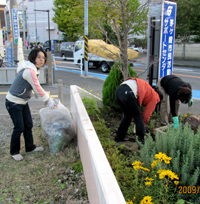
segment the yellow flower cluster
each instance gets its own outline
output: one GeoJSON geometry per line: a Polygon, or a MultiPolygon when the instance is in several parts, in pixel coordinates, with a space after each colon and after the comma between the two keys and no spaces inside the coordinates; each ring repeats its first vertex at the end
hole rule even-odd
{"type": "Polygon", "coordinates": [[[149,182],[145,182],[146,187],[147,186],[151,186],[152,184],[150,180],[149,182]]]}
{"type": "Polygon", "coordinates": [[[151,180],[152,181],[155,179],[146,177],[145,180],[147,180],[145,183],[146,186],[149,186],[147,185],[151,186],[152,184],[151,180]]]}
{"type": "Polygon", "coordinates": [[[150,201],[152,201],[152,197],[150,196],[145,196],[140,202],[140,204],[152,204],[154,203],[150,201]]]}
{"type": "Polygon", "coordinates": [[[128,204],[133,204],[133,201],[131,200],[132,201],[128,200],[129,201],[125,203],[128,204]]]}
{"type": "Polygon", "coordinates": [[[150,171],[150,169],[143,167],[141,166],[145,163],[141,163],[140,161],[136,161],[132,164],[133,166],[133,168],[137,170],[137,169],[141,169],[145,171],[150,171]]]}
{"type": "Polygon", "coordinates": [[[154,160],[151,165],[152,169],[153,168],[157,165],[158,161],[156,160],[154,160]]]}
{"type": "Polygon", "coordinates": [[[155,159],[160,159],[158,160],[163,161],[163,159],[165,163],[168,164],[171,162],[169,161],[173,158],[167,156],[165,153],[160,152],[157,154],[155,154],[155,159]]]}
{"type": "Polygon", "coordinates": [[[168,176],[171,180],[177,179],[175,180],[179,180],[179,179],[178,175],[170,170],[163,170],[161,169],[156,172],[159,174],[159,179],[162,179],[166,177],[164,176],[168,176]]]}
{"type": "Polygon", "coordinates": [[[131,164],[134,166],[139,166],[145,164],[140,162],[140,161],[135,161],[135,162],[131,164]]]}
{"type": "Polygon", "coordinates": [[[155,179],[147,177],[146,176],[145,180],[152,181],[155,179]]]}

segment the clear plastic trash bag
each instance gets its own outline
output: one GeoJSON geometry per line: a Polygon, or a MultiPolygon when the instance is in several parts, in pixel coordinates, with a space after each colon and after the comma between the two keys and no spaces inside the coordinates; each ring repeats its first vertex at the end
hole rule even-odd
{"type": "Polygon", "coordinates": [[[69,111],[60,101],[59,99],[54,99],[55,104],[58,106],[52,109],[48,107],[40,109],[39,113],[40,115],[41,120],[41,124],[48,142],[51,153],[54,154],[60,151],[61,150],[74,138],[75,134],[73,120],[69,111]]]}

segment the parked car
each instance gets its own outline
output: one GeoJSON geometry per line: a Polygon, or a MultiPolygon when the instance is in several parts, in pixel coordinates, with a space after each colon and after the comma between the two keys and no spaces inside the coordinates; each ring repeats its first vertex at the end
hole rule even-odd
{"type": "Polygon", "coordinates": [[[72,58],[74,57],[73,54],[75,46],[75,42],[62,42],[60,49],[60,55],[63,59],[64,61],[68,56],[68,58],[72,58]]]}
{"type": "Polygon", "coordinates": [[[144,51],[142,47],[138,47],[132,46],[133,47],[128,47],[140,53],[143,53],[144,51]]]}
{"type": "MultiPolygon", "coordinates": [[[[46,52],[50,51],[50,45],[49,40],[48,40],[44,42],[42,46],[42,47],[46,52]]],[[[54,39],[56,40],[53,40],[54,43],[58,43],[61,41],[54,39]]],[[[51,41],[52,43],[52,40],[51,41]]]]}

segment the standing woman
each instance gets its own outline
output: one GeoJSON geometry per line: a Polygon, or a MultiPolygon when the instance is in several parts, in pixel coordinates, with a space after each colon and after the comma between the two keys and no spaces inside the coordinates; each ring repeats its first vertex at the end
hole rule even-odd
{"type": "Polygon", "coordinates": [[[43,90],[40,84],[38,79],[39,73],[39,69],[45,65],[47,59],[47,55],[45,51],[37,48],[30,51],[28,58],[29,61],[22,61],[17,69],[17,75],[6,96],[6,103],[5,101],[6,108],[11,118],[14,125],[13,132],[11,138],[10,149],[10,153],[13,159],[19,161],[23,159],[22,155],[20,153],[20,139],[21,133],[23,133],[25,142],[25,148],[26,152],[44,151],[43,147],[35,147],[33,140],[32,129],[33,125],[31,113],[29,108],[28,101],[31,97],[33,90],[36,95],[40,97],[42,101],[46,102],[51,109],[55,106],[53,99],[48,95],[46,91],[43,90]]]}

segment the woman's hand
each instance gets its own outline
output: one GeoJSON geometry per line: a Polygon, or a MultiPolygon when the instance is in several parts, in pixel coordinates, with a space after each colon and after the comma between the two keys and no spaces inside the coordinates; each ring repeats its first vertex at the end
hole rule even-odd
{"type": "Polygon", "coordinates": [[[50,97],[47,101],[47,104],[49,108],[53,108],[57,107],[53,99],[51,98],[50,97]]]}

